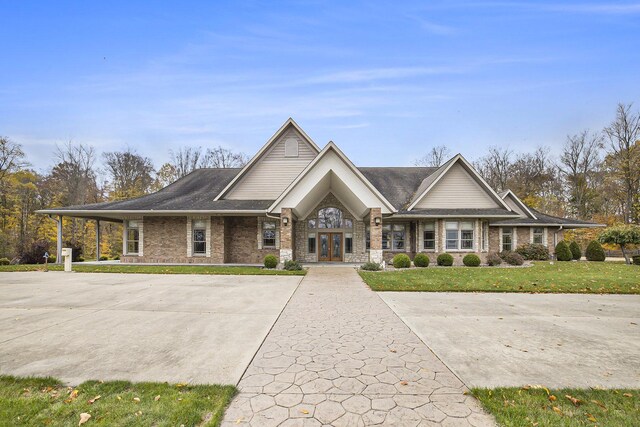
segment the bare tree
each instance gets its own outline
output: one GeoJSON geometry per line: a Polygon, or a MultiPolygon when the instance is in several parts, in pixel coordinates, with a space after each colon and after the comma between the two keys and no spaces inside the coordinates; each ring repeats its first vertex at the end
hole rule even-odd
{"type": "Polygon", "coordinates": [[[640,191],[640,113],[631,111],[632,104],[627,105],[620,103],[617,108],[616,118],[604,131],[609,140],[611,151],[609,159],[613,165],[613,169],[617,169],[624,195],[623,217],[625,222],[640,221],[639,195],[640,191]]]}
{"type": "Polygon", "coordinates": [[[600,171],[602,163],[601,152],[603,145],[603,136],[599,133],[593,133],[586,130],[578,134],[568,136],[563,148],[560,160],[564,167],[563,172],[567,180],[569,196],[569,201],[574,213],[580,218],[590,218],[596,209],[593,205],[593,201],[597,198],[597,190],[594,185],[597,181],[596,176],[600,171]]]}
{"type": "Polygon", "coordinates": [[[118,199],[134,197],[145,194],[149,192],[153,183],[153,176],[154,168],[150,158],[141,156],[129,148],[125,151],[115,152],[107,152],[103,154],[106,169],[110,177],[110,186],[112,190],[112,199],[118,199]]]}
{"type": "Polygon", "coordinates": [[[54,180],[58,182],[58,189],[62,196],[60,202],[64,205],[76,205],[94,202],[97,187],[96,182],[96,176],[94,168],[96,156],[94,147],[82,144],[74,144],[69,141],[66,145],[56,146],[55,158],[59,161],[53,168],[51,175],[54,180]]]}
{"type": "Polygon", "coordinates": [[[477,161],[475,165],[479,172],[492,188],[499,191],[509,189],[508,184],[512,175],[513,163],[513,152],[507,148],[502,148],[495,146],[488,148],[488,153],[477,161]]]}
{"type": "Polygon", "coordinates": [[[2,181],[7,174],[20,169],[28,165],[28,163],[24,160],[25,156],[24,152],[22,150],[21,145],[14,142],[5,137],[0,137],[0,181],[2,181]]]}
{"type": "Polygon", "coordinates": [[[183,177],[194,171],[196,169],[200,168],[200,159],[202,155],[202,151],[201,147],[193,148],[195,147],[180,147],[177,151],[169,150],[170,158],[170,163],[173,167],[176,175],[176,179],[183,177]]]}
{"type": "Polygon", "coordinates": [[[418,159],[414,160],[414,165],[417,166],[438,167],[442,166],[445,162],[450,156],[450,150],[444,145],[439,145],[431,148],[426,155],[418,159]]]}
{"type": "Polygon", "coordinates": [[[248,161],[248,156],[243,153],[235,152],[219,146],[212,149],[207,149],[201,163],[201,167],[222,168],[235,168],[244,166],[248,161]]]}

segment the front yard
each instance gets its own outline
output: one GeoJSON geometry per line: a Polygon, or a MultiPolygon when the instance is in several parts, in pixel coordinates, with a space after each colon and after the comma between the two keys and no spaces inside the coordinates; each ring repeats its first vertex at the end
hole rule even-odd
{"type": "MultiPolygon", "coordinates": [[[[306,275],[306,270],[291,271],[247,266],[218,266],[186,265],[137,265],[115,264],[89,264],[85,265],[79,264],[73,264],[73,271],[88,273],[128,273],[151,274],[198,274],[221,275],[306,275]]],[[[30,265],[22,264],[24,265],[14,265],[0,266],[0,272],[40,271],[46,267],[42,264],[30,265]]],[[[49,264],[48,269],[52,271],[64,271],[63,265],[49,264]]]]}
{"type": "Polygon", "coordinates": [[[237,391],[234,386],[169,384],[165,383],[133,383],[122,381],[99,382],[95,381],[88,381],[76,387],[66,387],[58,380],[51,378],[18,378],[10,376],[0,376],[0,426],[32,426],[53,425],[57,426],[100,425],[194,426],[199,425],[215,426],[219,424],[225,409],[237,391]],[[87,413],[91,417],[80,425],[82,418],[87,418],[87,413]]]}
{"type": "Polygon", "coordinates": [[[486,410],[495,416],[499,425],[512,427],[549,426],[601,426],[634,427],[639,425],[640,419],[640,390],[565,389],[557,390],[551,390],[541,387],[525,387],[519,388],[472,389],[473,395],[480,400],[486,410]]]}
{"type": "Polygon", "coordinates": [[[359,271],[361,277],[374,291],[420,291],[443,292],[517,292],[540,293],[600,293],[623,294],[640,294],[640,267],[621,263],[580,261],[582,262],[535,262],[532,267],[509,268],[505,267],[432,267],[380,272],[359,271]]]}

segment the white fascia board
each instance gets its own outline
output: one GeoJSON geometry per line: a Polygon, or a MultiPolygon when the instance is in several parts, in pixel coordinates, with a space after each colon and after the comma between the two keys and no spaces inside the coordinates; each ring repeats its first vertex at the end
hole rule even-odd
{"type": "Polygon", "coordinates": [[[517,197],[510,189],[506,191],[506,192],[502,198],[503,199],[510,195],[516,203],[517,204],[534,219],[538,219],[528,207],[521,201],[519,197],[517,197]]]}

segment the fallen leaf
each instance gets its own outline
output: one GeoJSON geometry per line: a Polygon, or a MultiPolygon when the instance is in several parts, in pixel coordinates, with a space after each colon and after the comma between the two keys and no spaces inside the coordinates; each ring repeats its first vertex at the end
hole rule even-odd
{"type": "Polygon", "coordinates": [[[161,396],[160,395],[156,395],[158,396],[155,396],[154,401],[159,401],[161,396]]]}
{"type": "Polygon", "coordinates": [[[408,385],[408,382],[406,381],[401,381],[400,384],[404,386],[408,385]]]}
{"type": "Polygon", "coordinates": [[[630,393],[623,393],[624,398],[625,397],[629,397],[630,398],[634,396],[630,393]]]}
{"type": "Polygon", "coordinates": [[[548,399],[551,401],[556,401],[557,399],[555,395],[550,395],[548,399]]]}
{"type": "Polygon", "coordinates": [[[240,424],[242,422],[243,418],[244,417],[241,417],[237,419],[235,423],[236,424],[240,424]]]}
{"type": "Polygon", "coordinates": [[[562,415],[562,411],[560,410],[561,409],[555,406],[552,407],[552,408],[554,412],[558,413],[558,414],[562,415]]]}
{"type": "Polygon", "coordinates": [[[398,351],[394,349],[391,349],[390,352],[395,353],[398,351]]]}
{"type": "Polygon", "coordinates": [[[309,411],[305,409],[301,409],[300,412],[303,414],[309,414],[309,411]]]}
{"type": "Polygon", "coordinates": [[[116,397],[118,398],[116,399],[120,401],[122,399],[121,396],[117,395],[116,397]]]}
{"type": "Polygon", "coordinates": [[[78,425],[81,425],[86,423],[91,417],[91,415],[87,413],[81,413],[80,415],[80,419],[78,425]]]}
{"type": "Polygon", "coordinates": [[[565,399],[566,398],[571,401],[574,406],[579,406],[579,405],[581,402],[581,400],[569,395],[565,395],[565,399]]]}
{"type": "Polygon", "coordinates": [[[101,395],[99,395],[89,400],[88,401],[89,405],[90,404],[96,403],[94,402],[98,400],[101,398],[101,395]]]}
{"type": "Polygon", "coordinates": [[[597,422],[596,418],[591,414],[587,414],[587,419],[592,422],[597,422]]]}
{"type": "Polygon", "coordinates": [[[138,397],[134,397],[133,400],[138,403],[140,402],[140,398],[138,397]]]}
{"type": "Polygon", "coordinates": [[[600,402],[596,400],[591,400],[591,402],[602,408],[606,410],[607,409],[604,404],[603,404],[600,402]]]}

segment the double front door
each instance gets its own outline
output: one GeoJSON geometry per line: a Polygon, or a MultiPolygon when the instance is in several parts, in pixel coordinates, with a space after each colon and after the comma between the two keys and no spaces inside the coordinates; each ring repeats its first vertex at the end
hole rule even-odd
{"type": "Polygon", "coordinates": [[[319,233],[318,246],[318,261],[343,261],[343,233],[319,233]]]}

